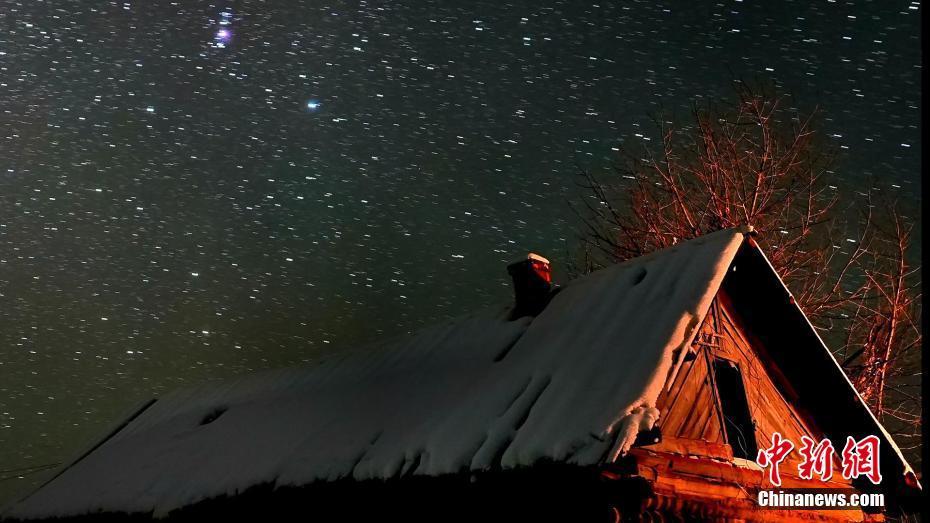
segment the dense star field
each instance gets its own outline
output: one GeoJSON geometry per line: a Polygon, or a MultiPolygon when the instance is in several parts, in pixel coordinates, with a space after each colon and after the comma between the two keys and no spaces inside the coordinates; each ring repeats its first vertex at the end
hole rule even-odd
{"type": "Polygon", "coordinates": [[[648,113],[662,107],[684,118],[692,100],[728,95],[732,78],[773,80],[805,109],[819,104],[826,112],[825,129],[844,156],[837,167],[839,190],[856,193],[874,176],[880,188],[919,204],[919,2],[902,1],[779,1],[554,3],[452,2],[334,2],[237,0],[225,2],[0,0],[0,472],[0,502],[27,488],[47,473],[16,477],[22,469],[60,462],[121,418],[134,404],[184,384],[307,362],[329,351],[415,328],[511,298],[505,264],[533,249],[556,262],[556,277],[577,244],[568,200],[577,198],[576,168],[606,170],[621,140],[649,140],[648,113]]]}

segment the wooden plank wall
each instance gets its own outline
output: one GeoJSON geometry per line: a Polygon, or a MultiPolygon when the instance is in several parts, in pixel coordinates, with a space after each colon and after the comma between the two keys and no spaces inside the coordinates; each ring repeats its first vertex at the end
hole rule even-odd
{"type": "MultiPolygon", "coordinates": [[[[755,438],[759,449],[769,448],[772,434],[776,430],[795,443],[796,448],[781,466],[782,475],[797,476],[797,466],[802,460],[799,450],[802,434],[818,440],[824,436],[822,432],[787,399],[794,393],[767,356],[767,350],[746,330],[729,298],[722,291],[715,299],[692,346],[693,357],[683,363],[673,383],[658,397],[657,406],[661,413],[658,423],[664,441],[647,448],[661,452],[665,451],[680,454],[683,448],[690,448],[688,454],[727,459],[732,458],[732,452],[720,451],[728,448],[726,435],[722,428],[722,414],[710,371],[714,358],[725,358],[737,364],[742,375],[751,414],[755,424],[755,438]]],[[[850,484],[841,477],[838,455],[834,467],[833,487],[850,484]]],[[[845,442],[834,442],[838,454],[845,442]]]]}
{"type": "MultiPolygon", "coordinates": [[[[708,369],[707,360],[699,350],[697,356],[683,363],[673,385],[659,397],[658,407],[660,411],[659,425],[663,436],[671,436],[684,439],[701,440],[708,443],[726,443],[721,427],[718,409],[708,369]]],[[[699,337],[705,334],[706,327],[700,332],[699,337]]]]}

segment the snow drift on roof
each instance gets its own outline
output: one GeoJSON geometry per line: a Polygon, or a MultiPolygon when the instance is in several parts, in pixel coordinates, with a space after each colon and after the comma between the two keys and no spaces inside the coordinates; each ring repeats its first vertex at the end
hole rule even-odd
{"type": "Polygon", "coordinates": [[[597,464],[628,447],[631,439],[621,427],[637,427],[641,422],[621,423],[628,414],[648,412],[673,366],[676,349],[690,342],[743,238],[737,230],[724,230],[569,282],[538,317],[506,322],[504,314],[472,316],[424,331],[407,340],[365,353],[353,353],[315,367],[263,373],[222,384],[182,390],[160,399],[111,438],[5,515],[24,517],[72,515],[101,510],[163,513],[204,499],[240,492],[256,484],[299,485],[319,480],[389,478],[410,474],[434,475],[530,465],[545,459],[583,465],[597,464]]]}

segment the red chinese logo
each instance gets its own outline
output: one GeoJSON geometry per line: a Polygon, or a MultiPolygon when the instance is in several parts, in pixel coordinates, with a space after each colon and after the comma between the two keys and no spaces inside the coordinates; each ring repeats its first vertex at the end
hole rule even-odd
{"type": "Polygon", "coordinates": [[[809,480],[813,478],[813,474],[817,473],[822,481],[829,481],[833,475],[833,462],[835,451],[832,442],[826,438],[817,443],[811,438],[805,435],[801,437],[802,445],[799,451],[804,459],[798,466],[799,476],[803,479],[809,480]]]}
{"type": "MultiPolygon", "coordinates": [[[[879,466],[879,447],[880,441],[877,436],[871,435],[856,441],[852,436],[848,437],[841,454],[842,473],[843,479],[850,480],[864,476],[874,484],[879,484],[882,478],[879,466]]],[[[802,459],[798,466],[799,479],[812,480],[816,474],[821,481],[829,481],[833,475],[834,460],[836,453],[832,442],[828,439],[817,441],[805,434],[801,439],[802,445],[799,449],[802,459]]],[[[781,433],[773,432],[769,449],[759,449],[756,461],[759,466],[768,470],[769,481],[775,486],[781,486],[780,465],[795,448],[794,442],[782,437],[781,433]]]]}
{"type": "Polygon", "coordinates": [[[772,484],[776,486],[781,486],[781,479],[779,469],[780,464],[794,448],[794,444],[789,440],[784,439],[779,432],[772,433],[772,445],[767,449],[760,449],[757,455],[756,461],[759,466],[769,469],[769,479],[772,484]]]}
{"type": "Polygon", "coordinates": [[[857,441],[849,435],[842,453],[842,474],[845,479],[855,479],[865,475],[873,484],[879,484],[882,478],[879,468],[879,440],[877,436],[871,435],[857,441]]]}

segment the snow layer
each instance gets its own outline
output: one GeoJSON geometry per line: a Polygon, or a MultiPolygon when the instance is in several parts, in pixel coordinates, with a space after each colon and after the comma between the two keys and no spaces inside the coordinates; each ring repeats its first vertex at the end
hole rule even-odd
{"type": "Polygon", "coordinates": [[[364,352],[353,352],[316,366],[263,373],[233,381],[179,391],[157,401],[113,437],[5,514],[22,517],[73,515],[97,511],[153,512],[160,514],[207,498],[240,492],[255,484],[300,485],[319,480],[393,478],[411,474],[434,475],[530,465],[544,459],[583,465],[599,464],[627,450],[640,429],[649,428],[656,420],[655,401],[682,348],[690,342],[742,240],[742,233],[727,229],[575,280],[566,285],[538,317],[507,322],[506,311],[472,316],[423,331],[412,338],[364,352]]]}
{"type": "Polygon", "coordinates": [[[642,406],[635,409],[621,420],[620,425],[617,431],[616,442],[609,455],[609,460],[614,461],[625,452],[630,449],[637,437],[640,431],[645,431],[651,429],[659,418],[660,414],[659,410],[652,406],[642,406]]]}

